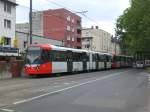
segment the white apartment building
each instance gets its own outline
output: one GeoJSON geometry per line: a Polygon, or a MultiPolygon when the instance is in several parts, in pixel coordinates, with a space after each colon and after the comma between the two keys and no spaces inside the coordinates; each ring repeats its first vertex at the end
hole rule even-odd
{"type": "Polygon", "coordinates": [[[110,50],[111,43],[111,39],[112,35],[109,33],[105,31],[98,28],[98,26],[95,27],[97,28],[91,27],[93,28],[87,28],[82,30],[82,49],[92,50],[100,52],[110,52],[111,48],[110,50]]]}
{"type": "MultiPolygon", "coordinates": [[[[32,20],[33,18],[32,23],[32,31],[33,29],[32,33],[34,34],[43,36],[44,35],[43,32],[43,12],[41,11],[37,11],[39,12],[33,12],[32,15],[33,16],[32,20]]],[[[30,30],[29,25],[29,23],[17,23],[16,26],[16,31],[21,32],[29,33],[29,28],[30,30]]]]}
{"type": "Polygon", "coordinates": [[[119,54],[120,52],[119,45],[114,43],[112,40],[112,35],[109,33],[103,30],[98,28],[98,26],[95,27],[82,29],[82,49],[91,50],[99,52],[110,53],[112,54],[117,53],[119,54]],[[118,51],[115,51],[116,50],[118,51]]]}
{"type": "Polygon", "coordinates": [[[16,16],[16,0],[0,0],[0,38],[4,38],[5,42],[6,43],[2,46],[9,47],[13,47],[14,45],[13,46],[15,36],[15,32],[16,16]]]}

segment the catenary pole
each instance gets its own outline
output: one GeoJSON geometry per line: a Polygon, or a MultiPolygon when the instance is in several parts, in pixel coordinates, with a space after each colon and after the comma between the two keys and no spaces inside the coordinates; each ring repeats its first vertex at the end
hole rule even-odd
{"type": "Polygon", "coordinates": [[[29,41],[30,39],[30,44],[32,44],[32,0],[30,0],[30,7],[29,20],[29,28],[30,26],[29,37],[30,38],[29,41]]]}

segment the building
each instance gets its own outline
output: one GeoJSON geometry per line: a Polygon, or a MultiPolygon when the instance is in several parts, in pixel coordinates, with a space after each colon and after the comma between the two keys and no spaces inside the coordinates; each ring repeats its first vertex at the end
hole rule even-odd
{"type": "MultiPolygon", "coordinates": [[[[29,39],[29,33],[22,32],[16,31],[17,43],[19,45],[17,45],[20,50],[20,52],[24,52],[25,49],[26,51],[27,46],[27,42],[29,39]]],[[[33,41],[33,44],[51,44],[59,46],[62,46],[62,41],[51,39],[46,37],[42,37],[37,35],[33,35],[32,37],[33,41]]]]}
{"type": "MultiPolygon", "coordinates": [[[[57,40],[63,41],[63,46],[67,47],[76,48],[80,49],[81,47],[81,17],[80,17],[74,13],[71,12],[63,8],[60,9],[48,10],[36,12],[33,12],[33,34],[40,35],[46,37],[50,37],[57,40]]],[[[28,32],[29,31],[29,27],[28,23],[24,23],[26,24],[17,24],[17,31],[24,31],[28,32]]]]}
{"type": "Polygon", "coordinates": [[[112,35],[109,33],[105,31],[98,28],[98,26],[97,26],[94,28],[95,27],[83,29],[82,32],[82,47],[83,49],[92,50],[99,52],[111,52],[111,39],[112,35]]]}
{"type": "Polygon", "coordinates": [[[91,28],[86,28],[82,30],[82,49],[91,50],[99,52],[101,52],[115,54],[120,54],[121,52],[120,45],[118,41],[117,42],[115,38],[113,38],[113,36],[111,34],[105,31],[98,28],[98,27],[97,25],[94,29],[93,25],[91,28]]]}
{"type": "Polygon", "coordinates": [[[8,47],[14,47],[13,43],[15,36],[15,32],[16,16],[16,0],[0,0],[0,37],[1,43],[0,41],[1,46],[8,47]]]}
{"type": "Polygon", "coordinates": [[[119,40],[118,40],[115,38],[111,38],[111,53],[114,54],[118,55],[122,53],[121,52],[120,44],[119,40]]]}

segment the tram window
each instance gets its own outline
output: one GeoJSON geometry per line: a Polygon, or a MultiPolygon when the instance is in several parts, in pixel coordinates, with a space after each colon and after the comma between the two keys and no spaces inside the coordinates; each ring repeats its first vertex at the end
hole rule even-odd
{"type": "Polygon", "coordinates": [[[106,60],[108,63],[109,59],[109,56],[106,55],[106,60]]]}
{"type": "Polygon", "coordinates": [[[96,61],[96,54],[94,54],[92,55],[93,61],[96,61]]]}
{"type": "Polygon", "coordinates": [[[121,57],[120,56],[116,56],[116,61],[120,61],[121,59],[121,57]]]}
{"type": "Polygon", "coordinates": [[[95,54],[96,61],[98,61],[98,54],[95,54]]]}
{"type": "Polygon", "coordinates": [[[104,55],[99,55],[99,61],[103,62],[104,60],[104,55]]]}
{"type": "Polygon", "coordinates": [[[105,56],[104,55],[100,55],[100,61],[105,61],[105,56]]]}
{"type": "Polygon", "coordinates": [[[88,54],[84,53],[78,53],[74,52],[73,55],[73,61],[88,61],[89,59],[89,58],[88,54]]]}
{"type": "Polygon", "coordinates": [[[86,53],[86,62],[87,60],[88,62],[90,57],[88,56],[90,55],[86,53]]]}
{"type": "Polygon", "coordinates": [[[63,51],[51,51],[50,53],[51,61],[66,61],[66,53],[63,51]]]}
{"type": "Polygon", "coordinates": [[[106,60],[108,63],[111,59],[112,58],[108,55],[106,55],[106,60]]]}
{"type": "Polygon", "coordinates": [[[119,59],[119,61],[123,61],[123,57],[120,56],[119,59]]]}
{"type": "Polygon", "coordinates": [[[82,61],[84,57],[82,53],[73,53],[73,61],[82,61]]]}
{"type": "Polygon", "coordinates": [[[49,60],[49,51],[45,50],[43,50],[41,56],[42,61],[44,62],[48,62],[49,60]]]}
{"type": "Polygon", "coordinates": [[[108,63],[109,62],[112,61],[111,56],[108,55],[107,58],[108,63]]]}
{"type": "Polygon", "coordinates": [[[81,61],[86,61],[86,57],[84,53],[81,53],[81,61]]]}
{"type": "Polygon", "coordinates": [[[82,61],[82,54],[80,53],[78,53],[78,61],[82,61]]]}
{"type": "Polygon", "coordinates": [[[95,57],[93,53],[92,56],[92,60],[95,61],[95,57]]]}
{"type": "Polygon", "coordinates": [[[73,53],[73,61],[77,61],[78,59],[78,54],[77,53],[73,53]]]}
{"type": "Polygon", "coordinates": [[[99,61],[99,54],[97,54],[97,61],[99,61]]]}

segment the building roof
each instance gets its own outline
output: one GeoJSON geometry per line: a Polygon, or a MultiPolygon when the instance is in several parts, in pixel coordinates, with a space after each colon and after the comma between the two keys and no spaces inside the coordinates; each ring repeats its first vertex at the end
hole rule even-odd
{"type": "Polygon", "coordinates": [[[16,2],[16,0],[0,0],[1,1],[8,2],[14,5],[18,5],[16,2]]]}
{"type": "MultiPolygon", "coordinates": [[[[39,35],[33,34],[32,33],[32,37],[39,38],[52,39],[50,40],[60,41],[61,43],[61,40],[54,39],[51,37],[47,37],[39,35]]],[[[29,35],[29,33],[20,31],[16,31],[16,33],[19,33],[29,35]]]]}

